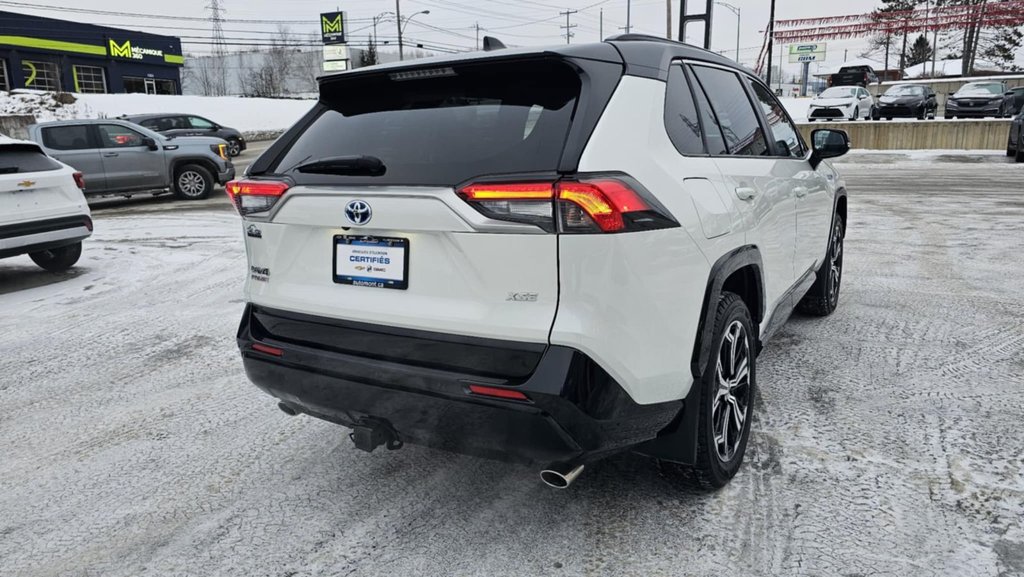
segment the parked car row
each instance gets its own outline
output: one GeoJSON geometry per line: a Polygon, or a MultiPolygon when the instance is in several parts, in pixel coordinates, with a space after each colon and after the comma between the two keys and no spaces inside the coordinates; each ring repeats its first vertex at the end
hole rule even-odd
{"type": "MultiPolygon", "coordinates": [[[[817,120],[855,120],[863,118],[875,120],[899,118],[934,119],[938,114],[938,99],[934,90],[927,85],[912,83],[891,85],[877,100],[861,85],[832,86],[816,96],[811,102],[808,117],[809,122],[817,120]]],[[[945,105],[943,118],[1009,118],[1018,113],[1024,108],[1024,87],[1008,88],[1002,81],[970,82],[950,96],[945,105]]]]}
{"type": "Polygon", "coordinates": [[[1018,112],[1012,123],[1008,139],[1007,150],[1007,156],[1014,157],[1016,162],[1020,163],[1024,163],[1024,108],[1018,112]]]}

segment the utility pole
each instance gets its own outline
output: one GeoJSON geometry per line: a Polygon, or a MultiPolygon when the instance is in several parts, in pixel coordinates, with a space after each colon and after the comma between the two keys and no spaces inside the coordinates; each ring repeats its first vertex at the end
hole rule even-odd
{"type": "Polygon", "coordinates": [[[628,35],[631,31],[631,21],[630,17],[631,11],[631,0],[627,0],[627,7],[626,22],[625,31],[628,35]]]}
{"type": "Polygon", "coordinates": [[[402,31],[400,8],[400,0],[395,0],[396,8],[395,12],[396,18],[396,24],[398,32],[398,45],[399,49],[400,61],[404,60],[403,42],[402,31]]]}
{"type": "MultiPolygon", "coordinates": [[[[769,25],[767,30],[768,36],[767,69],[767,80],[766,84],[770,86],[772,79],[772,73],[771,69],[773,57],[774,39],[775,17],[776,0],[771,0],[769,25]]],[[[780,67],[779,75],[781,81],[782,72],[780,67]]]]}
{"type": "MultiPolygon", "coordinates": [[[[932,49],[931,68],[931,78],[935,78],[935,69],[937,57],[937,51],[938,47],[937,44],[938,28],[934,26],[933,35],[932,49]]],[[[939,7],[940,6],[936,5],[936,20],[938,20],[940,16],[938,13],[939,7]]],[[[930,17],[929,18],[929,24],[931,24],[930,17]]],[[[929,9],[930,7],[930,1],[929,3],[929,9]]]]}
{"type": "Polygon", "coordinates": [[[604,40],[603,29],[603,8],[600,9],[599,18],[599,41],[603,41],[604,40]]]}
{"type": "Polygon", "coordinates": [[[476,34],[476,44],[475,48],[478,52],[480,48],[479,38],[480,32],[480,28],[478,20],[475,24],[476,34]]]}
{"type": "Polygon", "coordinates": [[[735,61],[739,63],[741,24],[741,9],[738,7],[728,3],[719,1],[716,1],[715,4],[722,6],[730,10],[737,16],[736,48],[735,61]]]}
{"type": "Polygon", "coordinates": [[[566,25],[560,27],[565,29],[566,41],[567,44],[570,44],[570,40],[574,35],[574,33],[570,31],[578,25],[570,24],[570,16],[578,12],[577,10],[571,10],[567,9],[565,12],[561,12],[558,14],[566,16],[566,25]]]}
{"type": "Polygon", "coordinates": [[[672,0],[666,0],[666,38],[670,40],[672,39],[672,0]]]}

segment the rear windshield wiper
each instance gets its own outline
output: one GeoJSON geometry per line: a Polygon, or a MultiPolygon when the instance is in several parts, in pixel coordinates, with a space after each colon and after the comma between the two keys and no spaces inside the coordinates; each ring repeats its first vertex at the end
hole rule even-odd
{"type": "Polygon", "coordinates": [[[344,156],[324,158],[298,166],[295,170],[302,173],[349,175],[381,176],[385,174],[386,168],[383,162],[378,157],[362,155],[363,156],[344,156]]]}

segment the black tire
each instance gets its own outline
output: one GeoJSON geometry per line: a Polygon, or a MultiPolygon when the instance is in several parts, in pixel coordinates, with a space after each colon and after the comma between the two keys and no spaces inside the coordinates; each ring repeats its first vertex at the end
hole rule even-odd
{"type": "Polygon", "coordinates": [[[240,155],[242,151],[241,147],[241,143],[236,139],[228,139],[227,154],[232,158],[236,157],[240,155]]]}
{"type": "Polygon", "coordinates": [[[927,118],[927,114],[925,108],[922,107],[919,111],[916,117],[918,121],[919,120],[924,120],[927,118]]]}
{"type": "Polygon", "coordinates": [[[199,164],[187,164],[177,169],[174,176],[174,191],[177,198],[184,200],[199,200],[207,198],[214,188],[214,180],[209,170],[199,164]]]}
{"type": "Polygon", "coordinates": [[[742,463],[750,432],[756,384],[756,335],[750,313],[743,300],[734,293],[724,292],[717,306],[714,323],[712,355],[702,376],[693,386],[700,386],[699,419],[696,462],[691,466],[668,464],[678,473],[683,483],[698,490],[711,490],[723,487],[736,475],[742,463]],[[733,410],[745,412],[741,422],[737,428],[733,410]],[[737,354],[733,353],[731,342],[737,342],[737,354]],[[724,435],[715,434],[718,429],[724,430],[724,435]],[[723,376],[720,386],[719,367],[723,376]],[[724,378],[725,373],[731,373],[731,378],[724,378]]]}
{"type": "Polygon", "coordinates": [[[887,116],[886,119],[888,121],[892,121],[893,119],[893,117],[891,116],[887,116]]]}
{"type": "Polygon", "coordinates": [[[1022,131],[1022,135],[1018,137],[1018,144],[1015,158],[1015,162],[1020,163],[1024,163],[1024,131],[1022,131]]]}
{"type": "Polygon", "coordinates": [[[39,266],[45,270],[56,273],[63,272],[67,270],[76,264],[80,257],[82,252],[82,243],[78,242],[74,244],[37,252],[29,253],[29,257],[39,266]]]}
{"type": "Polygon", "coordinates": [[[829,316],[837,307],[842,278],[843,260],[843,242],[845,234],[844,222],[840,216],[836,213],[830,235],[827,257],[816,273],[816,279],[814,283],[798,304],[798,310],[803,313],[814,316],[829,316]]]}
{"type": "Polygon", "coordinates": [[[853,112],[853,114],[851,118],[850,117],[850,121],[855,121],[859,120],[859,107],[856,107],[853,112]]]}
{"type": "Polygon", "coordinates": [[[954,118],[953,116],[949,115],[945,115],[944,118],[946,120],[950,120],[954,118]]]}

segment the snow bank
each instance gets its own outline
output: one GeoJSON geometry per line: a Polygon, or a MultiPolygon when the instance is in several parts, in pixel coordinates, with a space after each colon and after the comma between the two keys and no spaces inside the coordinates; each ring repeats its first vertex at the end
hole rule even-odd
{"type": "Polygon", "coordinates": [[[288,128],[313,106],[315,101],[257,98],[130,94],[85,94],[63,95],[39,91],[17,90],[11,93],[0,92],[0,114],[33,114],[39,122],[55,120],[82,118],[111,118],[126,114],[158,113],[162,112],[193,114],[205,117],[223,125],[235,128],[249,135],[264,133],[275,135],[288,128]],[[62,104],[58,97],[63,98],[71,95],[76,101],[68,104],[62,104]]]}

